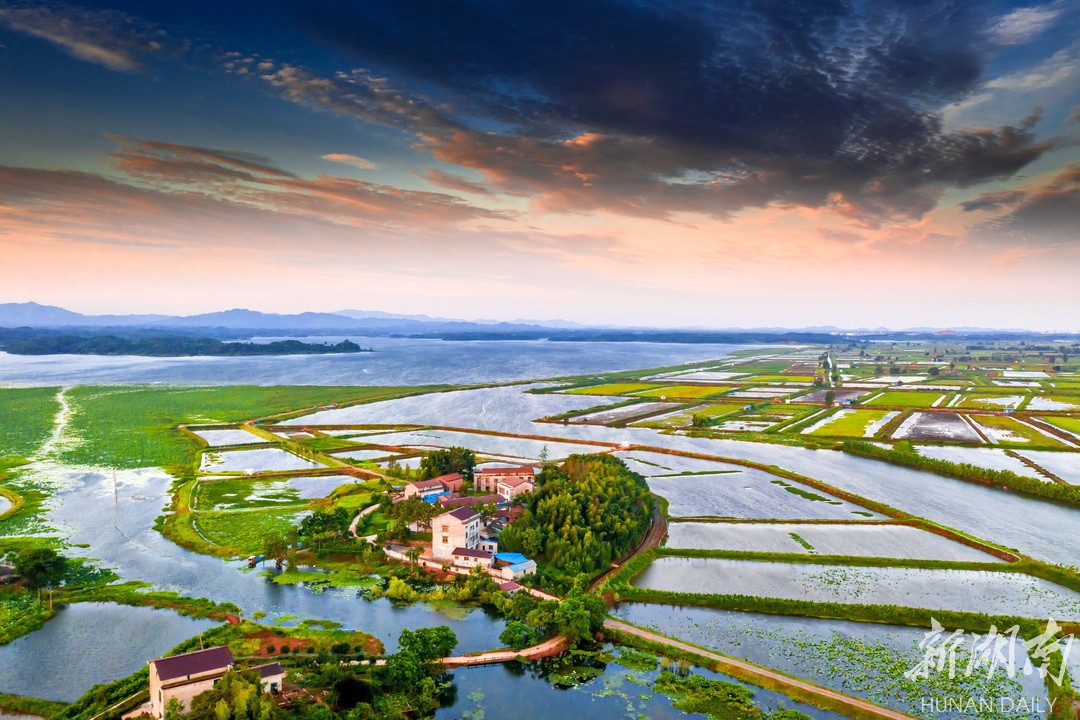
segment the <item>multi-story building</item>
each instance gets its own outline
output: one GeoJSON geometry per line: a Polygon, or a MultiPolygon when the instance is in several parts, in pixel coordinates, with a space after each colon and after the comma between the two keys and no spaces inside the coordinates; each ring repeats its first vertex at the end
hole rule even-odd
{"type": "Polygon", "coordinates": [[[535,475],[534,469],[529,466],[514,466],[512,467],[490,467],[478,468],[474,470],[474,490],[479,492],[498,493],[498,482],[512,479],[534,481],[535,475]]]}
{"type": "Polygon", "coordinates": [[[435,558],[451,560],[455,549],[461,548],[468,549],[477,549],[479,545],[482,520],[480,515],[468,507],[459,507],[434,517],[431,522],[432,532],[432,554],[435,558]]]}

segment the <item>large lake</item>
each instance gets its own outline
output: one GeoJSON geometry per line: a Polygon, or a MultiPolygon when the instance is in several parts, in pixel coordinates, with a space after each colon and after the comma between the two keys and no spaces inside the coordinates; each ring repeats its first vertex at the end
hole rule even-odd
{"type": "MultiPolygon", "coordinates": [[[[421,339],[350,337],[353,341],[375,352],[338,355],[302,355],[255,357],[195,357],[173,358],[63,355],[25,356],[0,353],[0,385],[50,385],[112,383],[344,385],[408,385],[500,382],[663,366],[713,359],[750,346],[704,344],[619,343],[527,341],[449,341],[421,339]]],[[[295,338],[311,342],[339,342],[343,337],[295,338]]]]}

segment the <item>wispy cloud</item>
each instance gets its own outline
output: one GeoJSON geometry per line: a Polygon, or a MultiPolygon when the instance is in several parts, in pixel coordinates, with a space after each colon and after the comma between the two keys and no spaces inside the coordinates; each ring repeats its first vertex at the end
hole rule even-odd
{"type": "Polygon", "coordinates": [[[104,10],[100,11],[69,7],[51,8],[34,5],[17,5],[13,7],[0,8],[0,23],[10,29],[54,44],[75,58],[122,72],[136,71],[143,67],[144,58],[162,52],[165,36],[163,32],[145,23],[117,12],[104,10]]]}
{"type": "Polygon", "coordinates": [[[362,170],[372,170],[377,168],[376,164],[366,159],[351,154],[335,153],[322,155],[321,159],[333,162],[346,164],[362,170]]]}
{"type": "Polygon", "coordinates": [[[1032,40],[1050,27],[1061,14],[1061,10],[1058,3],[1016,9],[1007,14],[992,19],[989,28],[989,34],[992,41],[1001,45],[1014,45],[1026,43],[1032,40]]]}

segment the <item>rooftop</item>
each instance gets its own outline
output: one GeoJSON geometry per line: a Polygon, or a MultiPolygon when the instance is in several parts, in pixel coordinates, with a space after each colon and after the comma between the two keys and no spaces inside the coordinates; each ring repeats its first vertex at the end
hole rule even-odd
{"type": "Polygon", "coordinates": [[[480,516],[468,507],[459,507],[442,514],[437,517],[444,517],[448,515],[461,522],[467,522],[480,516]]]}
{"type": "Polygon", "coordinates": [[[495,559],[513,565],[527,562],[530,559],[519,553],[513,552],[500,552],[495,555],[495,559]]]}
{"type": "Polygon", "coordinates": [[[258,671],[261,677],[264,678],[276,675],[284,674],[284,668],[278,661],[250,668],[254,671],[258,671]]]}
{"type": "Polygon", "coordinates": [[[530,466],[516,466],[512,467],[475,468],[474,475],[478,474],[485,475],[501,475],[524,474],[535,475],[534,468],[530,466]]]}
{"type": "Polygon", "coordinates": [[[419,481],[414,481],[409,484],[419,490],[424,490],[437,488],[441,488],[442,484],[440,480],[436,478],[432,479],[419,481]]]}
{"type": "Polygon", "coordinates": [[[225,645],[168,657],[151,660],[150,664],[156,667],[159,678],[163,681],[186,676],[200,674],[216,670],[224,670],[233,664],[233,657],[229,649],[225,645]]]}
{"type": "Polygon", "coordinates": [[[456,556],[489,559],[493,557],[491,552],[484,550],[465,548],[458,547],[452,553],[452,555],[456,556]]]}

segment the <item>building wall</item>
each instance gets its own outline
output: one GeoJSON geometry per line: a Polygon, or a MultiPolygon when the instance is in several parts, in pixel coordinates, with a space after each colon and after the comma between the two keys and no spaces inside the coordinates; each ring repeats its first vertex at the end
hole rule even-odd
{"type": "Polygon", "coordinates": [[[454,548],[467,548],[476,549],[479,545],[479,539],[480,521],[479,517],[468,523],[464,523],[452,517],[437,517],[432,520],[432,555],[437,558],[450,559],[454,548]]]}
{"type": "Polygon", "coordinates": [[[481,492],[495,493],[499,482],[511,478],[521,478],[527,480],[531,480],[535,476],[531,473],[516,471],[518,472],[490,474],[478,473],[474,475],[474,490],[481,492]]]}
{"type": "Polygon", "coordinates": [[[166,706],[171,698],[176,698],[182,702],[185,712],[189,710],[192,699],[203,692],[212,688],[215,682],[221,675],[217,675],[175,686],[163,688],[158,687],[152,694],[151,699],[155,716],[160,718],[164,716],[166,706]]]}

